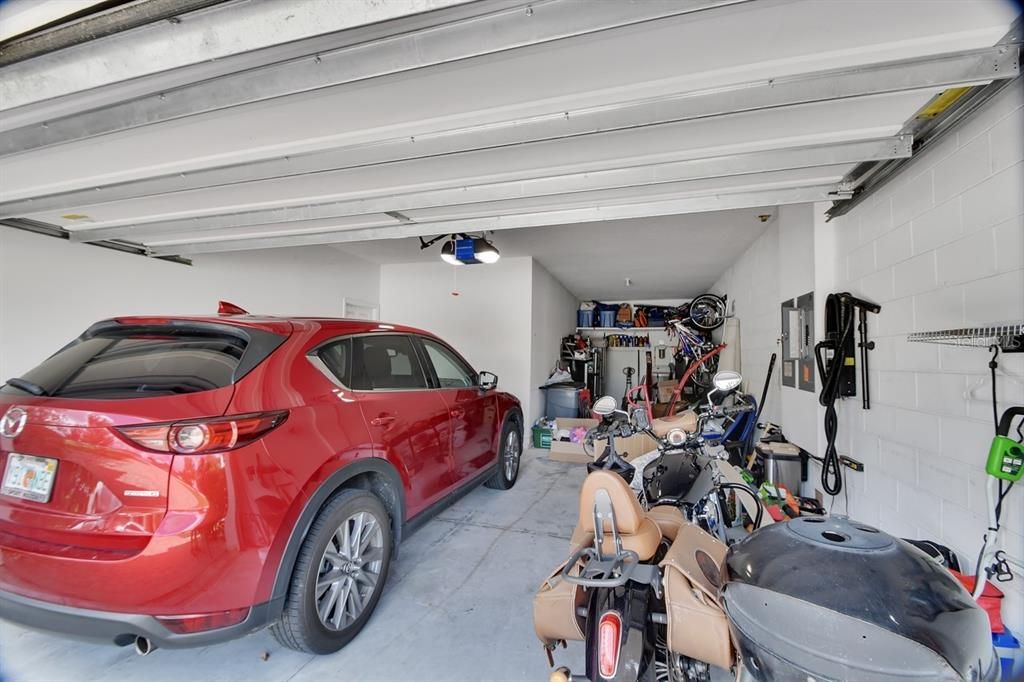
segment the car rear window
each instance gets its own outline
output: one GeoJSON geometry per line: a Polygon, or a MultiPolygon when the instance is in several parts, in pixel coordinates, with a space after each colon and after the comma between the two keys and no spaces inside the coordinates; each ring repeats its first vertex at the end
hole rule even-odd
{"type": "MultiPolygon", "coordinates": [[[[109,329],[88,332],[21,377],[21,381],[33,383],[51,397],[107,399],[122,399],[187,394],[225,387],[236,381],[251,340],[250,334],[201,329],[167,327],[163,328],[109,329]]],[[[277,340],[257,361],[266,357],[284,338],[260,332],[264,336],[272,336],[277,340]]],[[[0,389],[4,392],[25,392],[20,388],[9,384],[0,389]]],[[[247,358],[246,365],[253,365],[252,358],[247,358]]]]}

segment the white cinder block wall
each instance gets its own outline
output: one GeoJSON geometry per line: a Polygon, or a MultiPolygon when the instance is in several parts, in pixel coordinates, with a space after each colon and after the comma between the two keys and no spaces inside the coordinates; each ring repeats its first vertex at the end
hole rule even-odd
{"type": "Polygon", "coordinates": [[[113,316],[140,314],[216,314],[218,299],[227,299],[257,314],[341,316],[344,298],[375,305],[378,299],[379,269],[377,265],[333,249],[283,249],[197,256],[192,267],[0,227],[0,382],[27,371],[81,333],[93,322],[113,316]]]}
{"type": "MultiPolygon", "coordinates": [[[[779,294],[779,222],[776,216],[765,231],[719,279],[710,289],[711,293],[728,296],[734,314],[741,322],[741,372],[745,379],[745,389],[760,399],[771,355],[778,350],[777,341],[780,331],[779,294]]],[[[762,419],[778,423],[781,415],[779,367],[777,363],[768,392],[762,419]]]]}
{"type": "Polygon", "coordinates": [[[781,206],[765,232],[711,288],[712,292],[730,297],[733,313],[741,322],[741,367],[746,383],[746,390],[760,399],[772,353],[779,354],[766,398],[762,419],[783,425],[785,433],[790,440],[812,451],[817,447],[817,405],[815,393],[781,385],[782,370],[779,340],[781,333],[781,302],[815,290],[815,248],[814,207],[810,205],[781,206]]]}
{"type": "MultiPolygon", "coordinates": [[[[821,227],[834,233],[833,258],[817,264],[834,272],[834,291],[846,290],[882,304],[882,312],[868,321],[877,349],[871,354],[872,410],[860,410],[860,397],[844,401],[840,414],[840,451],[866,463],[865,474],[846,471],[850,515],[901,536],[936,539],[954,548],[972,569],[986,523],[984,463],[993,431],[987,351],[907,343],[907,333],[1024,319],[1024,89],[1006,90],[958,130],[914,162],[903,174],[848,214],[821,227]]],[[[1005,503],[1003,515],[1005,544],[1010,555],[1024,560],[1024,486],[1017,484],[1005,503]]],[[[999,409],[1024,403],[1024,354],[1000,356],[999,409]]],[[[1016,633],[1024,632],[1024,578],[1001,586],[1008,593],[1003,613],[1016,633]]],[[[845,504],[841,494],[836,511],[845,504]]]]}

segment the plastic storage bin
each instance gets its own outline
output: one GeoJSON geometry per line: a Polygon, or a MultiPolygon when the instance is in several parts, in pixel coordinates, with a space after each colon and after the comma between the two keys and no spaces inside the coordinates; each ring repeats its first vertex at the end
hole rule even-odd
{"type": "Polygon", "coordinates": [[[541,387],[545,394],[545,411],[544,416],[550,419],[555,418],[575,418],[579,416],[580,404],[580,394],[584,387],[583,383],[566,383],[541,387]]]}
{"type": "Polygon", "coordinates": [[[615,327],[616,312],[613,310],[605,310],[601,309],[599,313],[599,326],[601,327],[608,328],[615,327]]]}
{"type": "Polygon", "coordinates": [[[551,449],[552,433],[549,429],[539,426],[532,426],[532,435],[533,447],[543,449],[551,449]]]}
{"type": "Polygon", "coordinates": [[[577,326],[587,328],[594,326],[594,309],[581,309],[577,311],[577,326]]]}

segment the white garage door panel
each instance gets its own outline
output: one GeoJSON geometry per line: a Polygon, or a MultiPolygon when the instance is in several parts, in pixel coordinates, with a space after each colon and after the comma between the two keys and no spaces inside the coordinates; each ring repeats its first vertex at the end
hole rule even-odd
{"type": "MultiPolygon", "coordinates": [[[[160,81],[165,88],[194,79],[208,78],[228,71],[227,64],[234,66],[233,56],[277,43],[272,50],[276,59],[295,57],[286,43],[322,34],[468,2],[470,0],[392,0],[346,3],[345,11],[339,11],[338,0],[289,0],[285,3],[257,2],[236,2],[190,14],[187,20],[178,23],[158,22],[12,65],[10,69],[11,79],[0,83],[0,111],[51,99],[56,96],[97,88],[106,93],[117,90],[103,86],[131,80],[121,92],[140,94],[153,91],[144,76],[177,68],[187,79],[160,81]],[[216,21],[216,31],[209,29],[211,21],[216,21]],[[191,70],[180,67],[199,67],[191,70]]],[[[109,100],[94,92],[89,104],[97,106],[109,100]]],[[[63,0],[51,0],[50,4],[60,5],[63,0]]],[[[65,12],[69,2],[63,1],[65,12]]]]}
{"type": "Polygon", "coordinates": [[[830,3],[828,12],[821,12],[816,0],[779,4],[770,2],[732,7],[475,59],[460,63],[208,114],[108,136],[99,144],[87,140],[5,159],[4,200],[162,173],[186,171],[218,163],[239,162],[363,141],[551,112],[566,107],[576,107],[842,66],[992,45],[1005,31],[1005,13],[1001,4],[943,3],[924,13],[917,2],[830,3]]]}
{"type": "Polygon", "coordinates": [[[465,232],[476,232],[542,226],[563,226],[575,223],[717,211],[747,207],[770,206],[792,203],[810,203],[828,200],[835,186],[831,185],[749,192],[717,193],[662,201],[605,206],[589,206],[531,213],[508,214],[424,223],[411,223],[398,226],[313,234],[296,234],[291,231],[269,238],[213,241],[207,243],[153,248],[155,255],[187,254],[258,249],[315,244],[341,243],[465,232]]]}
{"type": "Polygon", "coordinates": [[[57,226],[70,224],[62,215],[72,212],[89,216],[96,228],[293,205],[405,193],[431,189],[518,180],[744,152],[850,140],[882,138],[897,133],[907,119],[935,93],[928,91],[811,104],[790,108],[754,112],[455,155],[206,189],[91,206],[77,206],[28,216],[57,226]]]}
{"type": "Polygon", "coordinates": [[[742,192],[753,192],[837,184],[851,168],[851,164],[799,170],[773,172],[685,182],[668,183],[594,192],[582,192],[552,197],[539,197],[406,211],[404,215],[417,222],[425,223],[479,216],[499,216],[541,211],[571,209],[589,206],[621,206],[646,202],[657,202],[713,195],[727,195],[742,192]]]}
{"type": "MultiPolygon", "coordinates": [[[[295,223],[272,224],[243,228],[227,228],[198,231],[184,230],[168,233],[157,239],[145,239],[146,245],[156,245],[206,242],[228,239],[255,238],[278,235],[290,230],[295,223]]],[[[385,215],[367,215],[351,218],[337,218],[301,221],[304,233],[341,232],[366,228],[389,226],[394,226],[402,224],[398,219],[385,215]]]]}
{"type": "MultiPolygon", "coordinates": [[[[596,192],[582,192],[554,197],[537,197],[462,205],[406,212],[405,216],[418,223],[438,223],[445,221],[502,216],[512,216],[595,207],[611,209],[633,205],[675,202],[692,198],[726,196],[738,194],[831,185],[839,182],[853,166],[841,165],[794,171],[754,174],[713,181],[707,180],[663,184],[596,192]]],[[[357,218],[304,220],[253,227],[168,231],[158,235],[138,238],[129,233],[127,238],[152,246],[206,242],[254,237],[319,234],[375,226],[363,215],[366,225],[359,225],[357,218]]],[[[378,216],[385,219],[376,225],[399,224],[385,216],[378,216]]]]}
{"type": "Polygon", "coordinates": [[[539,179],[462,186],[411,193],[398,193],[384,196],[315,203],[142,223],[125,223],[118,226],[76,230],[71,236],[72,241],[95,241],[107,239],[126,239],[137,242],[147,242],[156,237],[186,231],[239,227],[365,214],[380,211],[406,211],[421,208],[580,192],[709,178],[722,178],[788,169],[810,168],[880,159],[907,158],[911,151],[910,137],[891,138],[757,152],[548,177],[539,179]]]}

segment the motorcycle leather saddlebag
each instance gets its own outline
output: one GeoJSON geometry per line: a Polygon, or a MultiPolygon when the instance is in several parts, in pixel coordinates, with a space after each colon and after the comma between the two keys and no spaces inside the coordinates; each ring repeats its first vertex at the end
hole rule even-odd
{"type": "MultiPolygon", "coordinates": [[[[586,605],[586,595],[583,588],[567,581],[561,576],[562,570],[568,562],[567,558],[539,588],[534,596],[533,607],[534,623],[537,636],[547,646],[563,640],[584,641],[583,629],[584,623],[576,614],[577,608],[586,605]]],[[[583,544],[593,543],[593,535],[588,533],[572,546],[570,556],[583,544]]],[[[579,566],[573,568],[573,574],[578,573],[579,566]]]]}
{"type": "Polygon", "coordinates": [[[670,650],[678,654],[697,659],[727,670],[731,668],[734,661],[734,652],[727,618],[719,604],[717,594],[722,580],[722,569],[727,549],[723,544],[694,525],[688,524],[680,528],[675,540],[661,563],[667,614],[667,637],[670,650]]]}

